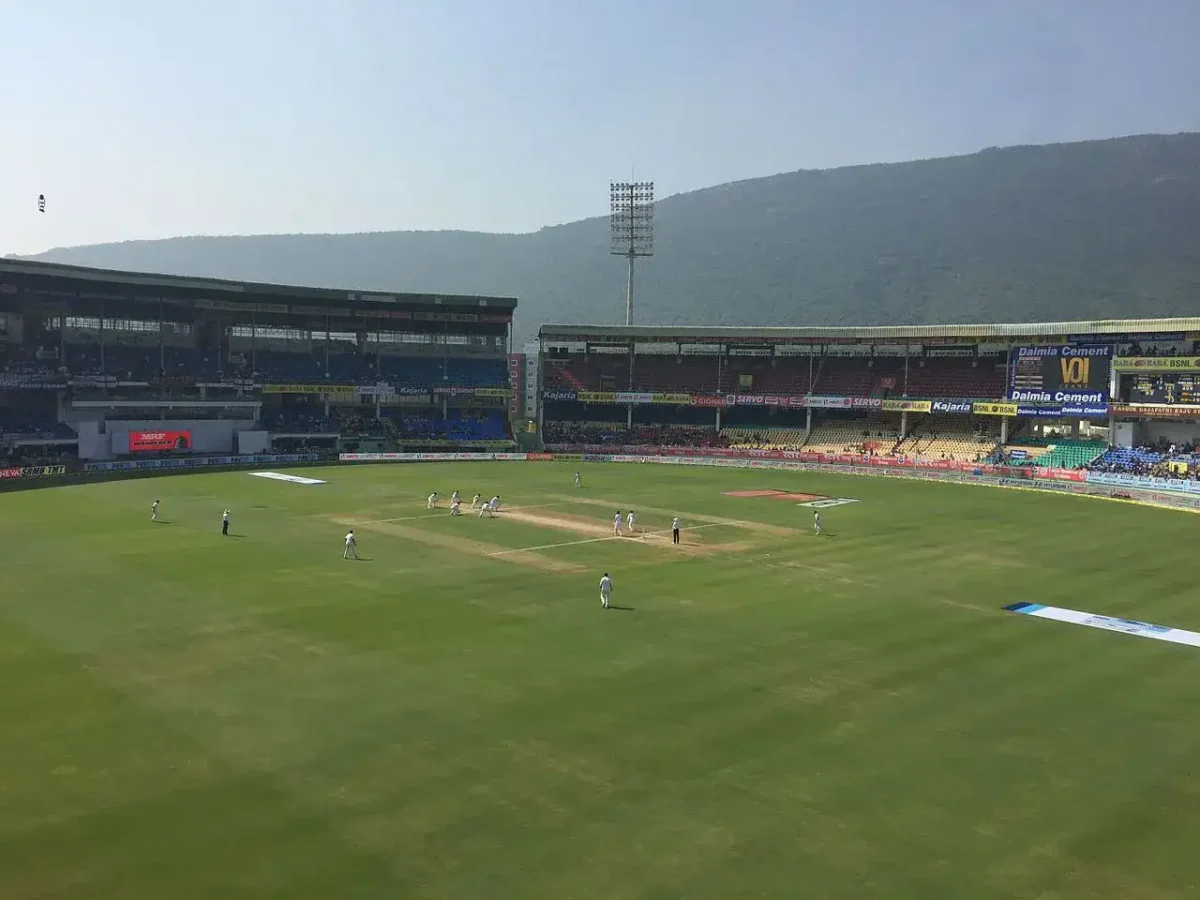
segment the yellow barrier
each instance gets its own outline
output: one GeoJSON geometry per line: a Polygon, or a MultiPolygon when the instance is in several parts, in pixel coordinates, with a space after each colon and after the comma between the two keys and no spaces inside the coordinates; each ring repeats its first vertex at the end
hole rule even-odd
{"type": "Polygon", "coordinates": [[[982,415],[991,415],[1007,417],[1016,417],[1019,406],[1015,403],[987,402],[976,402],[972,404],[972,410],[973,414],[982,415]]]}

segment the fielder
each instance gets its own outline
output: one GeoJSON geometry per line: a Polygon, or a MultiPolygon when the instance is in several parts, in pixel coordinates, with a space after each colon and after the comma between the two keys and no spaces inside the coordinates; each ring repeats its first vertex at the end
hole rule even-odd
{"type": "Polygon", "coordinates": [[[461,502],[460,493],[456,490],[452,493],[451,502],[452,506],[461,502]]]}
{"type": "Polygon", "coordinates": [[[477,493],[474,496],[472,500],[471,507],[473,509],[477,508],[481,500],[481,495],[477,493]]]}
{"type": "Polygon", "coordinates": [[[636,517],[634,512],[630,511],[627,516],[627,523],[629,532],[632,536],[636,530],[636,517]]]}
{"type": "Polygon", "coordinates": [[[610,601],[613,584],[611,579],[608,573],[605,573],[600,581],[600,591],[602,607],[606,609],[610,607],[610,601]]]}
{"type": "Polygon", "coordinates": [[[489,518],[494,518],[495,514],[498,510],[500,506],[500,498],[498,495],[493,497],[491,501],[485,503],[480,507],[479,517],[483,517],[486,512],[489,518]]]}
{"type": "Polygon", "coordinates": [[[345,535],[345,547],[343,559],[347,559],[352,556],[355,561],[359,559],[356,546],[356,540],[353,528],[345,535]]]}
{"type": "Polygon", "coordinates": [[[157,517],[158,509],[160,501],[157,499],[155,499],[152,504],[151,515],[151,521],[157,521],[157,517]]]}
{"type": "Polygon", "coordinates": [[[427,502],[427,509],[432,509],[436,508],[437,504],[437,492],[435,491],[429,495],[427,502]]]}
{"type": "Polygon", "coordinates": [[[614,535],[618,537],[622,535],[622,515],[620,511],[617,511],[614,519],[614,535]]]}
{"type": "Polygon", "coordinates": [[[814,511],[813,528],[815,536],[820,536],[821,532],[821,516],[819,511],[814,511]]]}
{"type": "Polygon", "coordinates": [[[461,516],[461,500],[456,497],[456,498],[452,500],[450,512],[452,516],[461,516]]]}
{"type": "Polygon", "coordinates": [[[578,489],[581,487],[581,476],[579,472],[574,472],[574,487],[578,489]]]}

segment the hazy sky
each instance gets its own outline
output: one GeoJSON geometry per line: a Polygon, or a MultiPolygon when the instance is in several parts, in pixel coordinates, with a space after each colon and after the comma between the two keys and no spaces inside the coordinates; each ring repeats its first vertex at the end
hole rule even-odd
{"type": "Polygon", "coordinates": [[[964,153],[988,146],[1200,129],[1200,0],[747,0],[742,4],[710,0],[273,0],[0,0],[0,253],[33,252],[53,246],[189,234],[456,228],[515,232],[607,213],[607,180],[636,174],[656,181],[660,195],[781,171],[964,153]],[[48,196],[47,214],[35,213],[38,193],[48,196]]]}

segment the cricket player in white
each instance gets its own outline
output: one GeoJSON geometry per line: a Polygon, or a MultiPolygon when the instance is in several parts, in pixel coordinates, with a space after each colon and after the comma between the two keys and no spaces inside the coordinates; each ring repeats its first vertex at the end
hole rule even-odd
{"type": "Polygon", "coordinates": [[[673,544],[680,544],[680,521],[678,517],[674,517],[671,524],[672,534],[672,540],[673,544]]]}
{"type": "Polygon", "coordinates": [[[600,581],[600,591],[602,606],[604,608],[609,608],[612,589],[613,586],[612,581],[608,573],[605,573],[600,581]]]}
{"type": "Polygon", "coordinates": [[[813,527],[815,535],[819,536],[821,533],[821,516],[819,511],[814,511],[813,527]]]}
{"type": "Polygon", "coordinates": [[[160,501],[157,499],[155,499],[152,504],[152,510],[151,521],[157,521],[157,514],[160,501]]]}
{"type": "Polygon", "coordinates": [[[452,506],[461,502],[460,493],[457,490],[452,493],[451,502],[452,506]]]}
{"type": "Polygon", "coordinates": [[[352,556],[356,561],[359,558],[357,553],[356,540],[353,530],[351,528],[345,536],[345,542],[344,559],[348,559],[352,556]]]}
{"type": "Polygon", "coordinates": [[[581,488],[581,476],[579,472],[574,472],[574,484],[575,488],[581,488]]]}
{"type": "Polygon", "coordinates": [[[452,500],[450,512],[452,516],[461,516],[461,500],[456,497],[456,498],[452,500]]]}
{"type": "Polygon", "coordinates": [[[479,505],[481,499],[481,495],[477,493],[474,496],[471,504],[471,508],[474,509],[479,505]]]}
{"type": "Polygon", "coordinates": [[[617,511],[614,519],[614,536],[621,536],[622,532],[622,515],[620,511],[617,511]]]}
{"type": "Polygon", "coordinates": [[[494,515],[499,510],[501,503],[501,499],[499,495],[494,495],[490,502],[489,507],[494,515]]]}
{"type": "Polygon", "coordinates": [[[636,529],[636,517],[634,512],[630,511],[627,516],[627,523],[629,532],[631,535],[635,533],[636,529]]]}
{"type": "Polygon", "coordinates": [[[222,535],[226,537],[229,533],[230,515],[230,511],[227,507],[222,514],[222,535]]]}
{"type": "Polygon", "coordinates": [[[427,502],[427,508],[432,509],[436,508],[437,502],[437,492],[434,492],[429,495],[427,502]]]}

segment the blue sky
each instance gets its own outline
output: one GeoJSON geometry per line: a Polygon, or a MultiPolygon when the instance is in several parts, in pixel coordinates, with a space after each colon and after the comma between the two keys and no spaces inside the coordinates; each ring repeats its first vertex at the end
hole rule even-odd
{"type": "Polygon", "coordinates": [[[996,145],[1055,142],[1138,133],[1200,131],[1200,3],[1195,0],[1011,0],[989,3],[972,0],[748,0],[743,4],[704,0],[352,0],[207,0],[197,3],[138,0],[7,0],[0,22],[0,253],[33,252],[54,246],[179,235],[454,228],[518,232],[607,212],[607,182],[635,174],[657,181],[659,196],[781,171],[958,154],[996,145]],[[48,214],[36,215],[37,194],[48,196],[48,214]]]}

